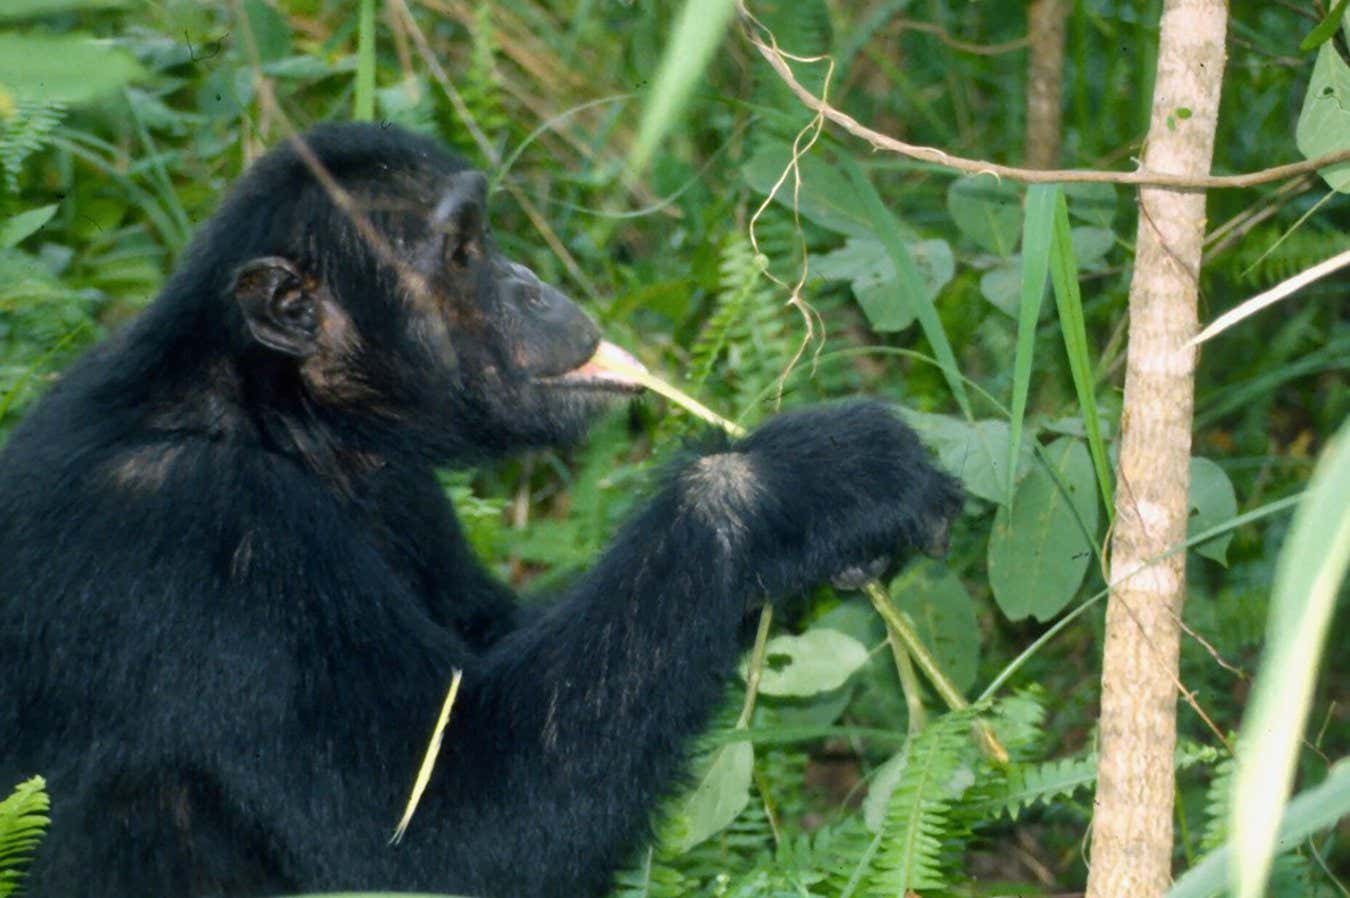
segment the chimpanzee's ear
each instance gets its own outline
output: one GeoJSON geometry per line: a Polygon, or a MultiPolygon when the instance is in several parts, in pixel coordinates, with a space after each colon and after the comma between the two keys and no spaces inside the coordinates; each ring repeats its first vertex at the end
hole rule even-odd
{"type": "Polygon", "coordinates": [[[444,257],[449,265],[465,266],[481,255],[484,236],[487,181],[481,171],[465,170],[452,176],[447,189],[433,212],[433,225],[446,234],[444,257]]]}
{"type": "Polygon", "coordinates": [[[282,353],[301,359],[310,355],[316,350],[319,312],[316,298],[296,266],[288,260],[280,257],[262,257],[247,262],[236,272],[232,290],[252,335],[262,344],[282,353]]]}

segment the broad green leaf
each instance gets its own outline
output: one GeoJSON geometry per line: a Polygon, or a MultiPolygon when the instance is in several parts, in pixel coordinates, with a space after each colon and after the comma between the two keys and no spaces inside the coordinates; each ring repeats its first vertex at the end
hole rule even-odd
{"type": "MultiPolygon", "coordinates": [[[[874,332],[892,332],[902,330],[914,321],[918,311],[906,299],[898,284],[894,263],[880,242],[870,237],[850,237],[841,248],[812,260],[812,270],[823,278],[848,281],[874,332]]],[[[910,251],[930,300],[952,279],[955,268],[954,259],[949,245],[944,240],[934,239],[910,243],[910,251]]]]}
{"type": "Polygon", "coordinates": [[[998,509],[988,547],[989,581],[999,607],[1010,620],[1020,620],[1030,615],[1047,622],[1071,602],[1094,554],[1089,538],[1095,539],[1099,511],[1091,459],[1082,441],[1062,437],[1045,450],[1045,454],[1067,491],[1067,497],[1048,471],[1041,464],[1034,467],[1017,489],[1011,511],[1003,506],[998,509]]]}
{"type": "Polygon", "coordinates": [[[1105,257],[1115,244],[1115,233],[1107,229],[1095,227],[1076,227],[1071,230],[1071,241],[1081,269],[1094,269],[1101,266],[1105,257]]]}
{"type": "Polygon", "coordinates": [[[0,7],[0,21],[7,20],[33,19],[55,14],[83,10],[100,10],[124,8],[129,4],[129,0],[6,0],[0,7]]]}
{"type": "Polygon", "coordinates": [[[704,758],[702,765],[697,765],[697,784],[680,806],[678,819],[674,821],[670,847],[681,854],[726,828],[748,804],[754,761],[753,745],[748,741],[736,741],[716,749],[704,758]]]}
{"type": "Polygon", "coordinates": [[[1017,317],[1020,303],[1022,282],[1021,259],[1020,255],[1016,255],[985,272],[981,277],[979,286],[983,297],[1001,311],[1012,317],[1017,317]]]}
{"type": "Polygon", "coordinates": [[[921,639],[953,684],[963,692],[974,686],[979,656],[978,624],[973,600],[959,578],[945,566],[933,561],[925,560],[911,566],[891,584],[890,593],[894,605],[909,615],[921,639]]]}
{"type": "Polygon", "coordinates": [[[1262,660],[1239,735],[1231,827],[1236,853],[1233,883],[1238,898],[1254,898],[1263,892],[1271,858],[1276,848],[1276,829],[1290,788],[1325,639],[1350,559],[1350,420],[1342,425],[1315,468],[1306,497],[1300,503],[1278,560],[1262,660]]]}
{"type": "Polygon", "coordinates": [[[215,118],[230,118],[240,115],[252,100],[254,89],[252,72],[247,66],[237,68],[223,67],[210,72],[201,82],[197,89],[196,98],[198,111],[205,116],[215,118]]]}
{"type": "Polygon", "coordinates": [[[1011,182],[1002,182],[988,175],[965,176],[953,182],[948,190],[947,205],[957,227],[980,246],[988,251],[1004,257],[1012,256],[1021,232],[1022,214],[1019,189],[1011,182]]]}
{"type": "MultiPolygon", "coordinates": [[[[874,239],[869,219],[861,210],[862,200],[848,180],[813,151],[799,158],[800,187],[790,174],[775,194],[775,201],[790,209],[795,205],[801,216],[827,229],[847,235],[874,239]]],[[[791,158],[791,146],[781,143],[763,145],[743,167],[742,173],[748,184],[766,197],[783,174],[791,158]]],[[[905,229],[905,239],[916,239],[912,229],[905,229]]]]}
{"type": "Polygon", "coordinates": [[[879,832],[884,822],[891,795],[905,770],[908,754],[908,745],[884,762],[876,771],[868,785],[867,793],[862,802],[862,810],[864,822],[868,830],[874,833],[879,832]]]}
{"type": "Polygon", "coordinates": [[[0,249],[13,247],[43,227],[52,218],[58,207],[56,203],[24,211],[11,216],[0,226],[0,249]]]}
{"type": "MultiPolygon", "coordinates": [[[[283,14],[263,0],[244,0],[243,11],[245,20],[242,24],[249,29],[259,60],[264,63],[282,59],[290,54],[292,38],[290,25],[283,14]]],[[[252,55],[246,50],[246,58],[252,60],[252,55]]]]}
{"type": "MultiPolygon", "coordinates": [[[[869,659],[866,647],[853,638],[831,629],[816,627],[800,635],[781,635],[768,640],[764,664],[758,690],[765,695],[801,697],[831,691],[842,686],[869,659]]],[[[741,669],[742,678],[746,676],[747,671],[744,662],[741,669]]]]}
{"type": "Polygon", "coordinates": [[[1111,231],[1117,207],[1117,188],[1112,184],[1079,182],[1062,185],[1062,191],[1067,199],[1068,212],[1070,216],[1089,225],[1111,231]]]}
{"type": "Polygon", "coordinates": [[[991,502],[1002,503],[1007,501],[1009,481],[1019,478],[1030,466],[1032,458],[1030,443],[1025,443],[1019,452],[1016,470],[1010,472],[1008,468],[1009,427],[1006,421],[987,419],[972,422],[953,416],[919,412],[906,409],[902,413],[905,419],[938,454],[945,470],[959,478],[969,493],[991,502]]]}
{"type": "MultiPolygon", "coordinates": [[[[1302,792],[1289,803],[1280,821],[1274,846],[1277,852],[1288,851],[1303,843],[1309,836],[1333,826],[1350,813],[1350,759],[1343,758],[1333,765],[1327,776],[1321,783],[1302,792]]],[[[1235,842],[1231,840],[1222,847],[1210,853],[1177,880],[1165,898],[1210,898],[1227,893],[1229,868],[1237,859],[1235,842]]]]}
{"type": "Polygon", "coordinates": [[[648,95],[628,161],[630,172],[637,173],[644,169],[657,147],[676,125],[690,96],[723,38],[735,8],[734,0],[686,0],[676,21],[656,72],[652,88],[648,95]]]}
{"type": "Polygon", "coordinates": [[[18,99],[44,103],[61,102],[73,105],[82,104],[119,89],[143,73],[134,58],[127,53],[104,42],[79,34],[0,33],[0,95],[7,94],[18,99]]]}
{"type": "MultiPolygon", "coordinates": [[[[1014,357],[1009,446],[1009,469],[1013,469],[1021,445],[1024,416],[1028,397],[1036,330],[1047,283],[1055,204],[1060,195],[1058,185],[1034,185],[1029,189],[1022,235],[1023,248],[1018,317],[1018,335],[1014,357]]],[[[1008,482],[1005,505],[1012,504],[1012,482],[1008,482]]]]}
{"type": "MultiPolygon", "coordinates": [[[[1350,147],[1350,67],[1340,56],[1333,41],[1326,41],[1320,48],[1296,128],[1296,141],[1299,149],[1306,158],[1313,158],[1350,147]]],[[[1319,170],[1319,174],[1338,192],[1350,192],[1350,162],[1343,162],[1319,170]]]]}
{"type": "MultiPolygon", "coordinates": [[[[1238,507],[1233,485],[1224,470],[1208,458],[1192,457],[1190,464],[1189,506],[1191,513],[1188,523],[1188,538],[1204,532],[1229,520],[1237,515],[1238,507]]],[[[1194,551],[1227,567],[1226,552],[1233,535],[1229,532],[1194,547],[1194,551]]]]}

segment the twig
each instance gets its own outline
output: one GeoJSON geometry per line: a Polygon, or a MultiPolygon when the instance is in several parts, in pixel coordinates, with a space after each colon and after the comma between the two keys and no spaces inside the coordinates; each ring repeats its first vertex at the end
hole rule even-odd
{"type": "Polygon", "coordinates": [[[1208,340],[1234,325],[1296,292],[1309,284],[1350,264],[1350,248],[1305,270],[1270,289],[1240,304],[1222,315],[1189,341],[1184,348],[1190,348],[1208,340]]]}
{"type": "Polygon", "coordinates": [[[1326,154],[1317,158],[1242,174],[1228,175],[1190,176],[1148,171],[1118,172],[1075,169],[1039,170],[1005,165],[989,161],[956,156],[937,148],[910,144],[867,127],[814,94],[797,80],[771,32],[749,12],[743,0],[737,2],[745,36],[805,106],[876,148],[970,174],[985,174],[1022,183],[1103,183],[1188,189],[1245,188],[1295,177],[1350,160],[1350,148],[1326,154]],[[760,33],[767,35],[768,44],[760,33]]]}

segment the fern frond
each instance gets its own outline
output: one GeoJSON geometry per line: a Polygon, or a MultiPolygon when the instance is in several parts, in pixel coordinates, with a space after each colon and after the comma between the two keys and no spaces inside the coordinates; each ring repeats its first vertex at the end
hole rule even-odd
{"type": "Polygon", "coordinates": [[[868,887],[872,894],[891,896],[904,895],[906,890],[939,889],[947,886],[950,877],[943,864],[953,792],[952,782],[960,767],[973,717],[971,712],[949,713],[915,735],[909,744],[906,766],[890,798],[868,887]]]}
{"type": "Polygon", "coordinates": [[[475,10],[472,51],[460,93],[475,120],[486,136],[494,142],[500,140],[510,130],[511,120],[502,103],[501,77],[497,67],[497,58],[499,41],[495,19],[492,14],[492,5],[484,3],[475,10]]]}
{"type": "Polygon", "coordinates": [[[742,234],[734,234],[723,248],[719,268],[719,286],[713,310],[705,322],[691,350],[689,383],[694,392],[703,386],[726,346],[731,335],[759,281],[760,271],[758,261],[747,239],[742,234]]]}
{"type": "Polygon", "coordinates": [[[1206,793],[1205,825],[1201,841],[1201,849],[1206,852],[1216,849],[1224,844],[1228,837],[1228,822],[1232,782],[1236,767],[1234,759],[1228,757],[1217,765],[1206,793]]]}
{"type": "Polygon", "coordinates": [[[991,793],[983,809],[991,815],[1005,813],[1015,820],[1023,810],[1037,803],[1047,803],[1059,797],[1070,798],[1080,789],[1095,784],[1097,772],[1097,757],[1093,754],[1057,759],[1037,765],[1015,765],[1010,768],[1001,787],[991,793]]]}
{"type": "MultiPolygon", "coordinates": [[[[980,798],[969,803],[970,808],[986,818],[1005,813],[1014,820],[1026,809],[1037,804],[1047,804],[1059,798],[1071,798],[1081,789],[1094,787],[1097,777],[1097,757],[1095,751],[1079,755],[1061,758],[1038,764],[1013,764],[1001,778],[987,780],[980,788],[980,798]]],[[[1180,770],[1203,764],[1215,764],[1222,756],[1220,749],[1185,741],[1177,747],[1174,758],[1174,768],[1180,770]]]]}
{"type": "Polygon", "coordinates": [[[1014,759],[1023,759],[1037,752],[1044,737],[1044,724],[1046,713],[1045,690],[1038,685],[1032,684],[995,703],[987,719],[1004,746],[1014,759]]]}
{"type": "Polygon", "coordinates": [[[1350,233],[1329,231],[1310,224],[1306,224],[1296,230],[1288,231],[1286,226],[1266,226],[1255,229],[1243,240],[1223,266],[1229,275],[1255,286],[1266,286],[1288,278],[1322,261],[1334,252],[1330,247],[1343,246],[1350,240],[1350,233]]]}
{"type": "Polygon", "coordinates": [[[20,100],[9,117],[0,117],[0,165],[4,172],[6,190],[13,192],[18,190],[20,173],[24,162],[31,155],[39,151],[64,117],[67,108],[61,102],[20,100]]]}
{"type": "Polygon", "coordinates": [[[689,893],[691,883],[681,872],[657,859],[655,849],[649,847],[642,850],[639,857],[633,865],[620,870],[615,877],[615,887],[610,898],[681,898],[689,893]]]}
{"type": "Polygon", "coordinates": [[[9,797],[0,802],[0,898],[5,898],[16,891],[26,867],[48,824],[49,801],[43,777],[35,776],[17,786],[9,797]]]}

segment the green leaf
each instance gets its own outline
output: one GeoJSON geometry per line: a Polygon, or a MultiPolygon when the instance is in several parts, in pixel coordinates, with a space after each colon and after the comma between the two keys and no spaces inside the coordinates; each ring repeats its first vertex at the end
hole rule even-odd
{"type": "Polygon", "coordinates": [[[1088,537],[1095,538],[1098,510],[1091,459],[1081,441],[1061,437],[1044,452],[1067,492],[1067,497],[1045,467],[1036,465],[1018,487],[1011,511],[1003,506],[998,509],[988,547],[989,581],[999,607],[1010,620],[1019,620],[1031,615],[1044,622],[1055,616],[1071,601],[1081,583],[1094,551],[1088,537]]]}
{"type": "MultiPolygon", "coordinates": [[[[281,59],[290,54],[292,41],[291,29],[285,16],[275,8],[262,0],[245,0],[243,7],[245,25],[249,30],[260,61],[264,63],[281,59]]],[[[246,58],[251,61],[252,57],[246,49],[246,58]]]]}
{"type": "Polygon", "coordinates": [[[1300,503],[1278,561],[1262,660],[1240,733],[1231,830],[1237,855],[1234,883],[1238,898],[1252,898],[1262,893],[1276,841],[1276,827],[1288,795],[1325,639],[1343,578],[1350,563],[1350,423],[1341,426],[1316,467],[1306,497],[1300,503]]]}
{"type": "Polygon", "coordinates": [[[1022,215],[1019,190],[1015,184],[1000,181],[987,174],[963,177],[953,182],[948,190],[947,205],[957,227],[981,247],[1000,256],[1009,257],[1015,251],[1021,231],[1022,215]]]}
{"type": "MultiPolygon", "coordinates": [[[[868,659],[867,648],[855,639],[832,629],[816,627],[798,636],[782,635],[770,639],[766,646],[766,662],[761,673],[759,691],[765,695],[803,697],[839,689],[868,659]]],[[[744,662],[740,671],[743,679],[747,673],[744,662]]]]}
{"type": "Polygon", "coordinates": [[[1115,233],[1105,228],[1091,227],[1076,227],[1071,230],[1071,242],[1081,269],[1093,270],[1101,267],[1105,257],[1115,244],[1115,233]]]}
{"type": "MultiPolygon", "coordinates": [[[[1188,538],[1204,532],[1225,522],[1236,516],[1238,509],[1234,488],[1226,473],[1215,463],[1205,458],[1193,457],[1190,463],[1189,505],[1191,514],[1188,524],[1188,538]]],[[[1193,547],[1196,552],[1227,567],[1226,552],[1232,538],[1231,531],[1193,547]]]]}
{"type": "Polygon", "coordinates": [[[86,103],[120,88],[143,74],[143,70],[129,54],[102,41],[78,34],[0,33],[0,95],[8,94],[20,100],[44,104],[59,102],[75,105],[86,103]]]}
{"type": "Polygon", "coordinates": [[[987,271],[981,277],[979,286],[983,297],[1001,311],[1015,318],[1018,314],[1023,280],[1020,255],[1015,255],[987,271]]]}
{"type": "Polygon", "coordinates": [[[898,752],[882,763],[870,780],[861,808],[865,825],[870,832],[879,832],[884,824],[890,798],[906,768],[908,759],[908,744],[898,752]]]}
{"type": "Polygon", "coordinates": [[[974,602],[967,590],[955,573],[935,561],[923,560],[911,566],[890,585],[890,593],[895,606],[909,615],[921,639],[953,684],[963,692],[973,686],[977,672],[979,653],[978,624],[974,602]]]}
{"type": "Polygon", "coordinates": [[[748,741],[737,741],[721,746],[703,758],[703,764],[696,764],[697,785],[688,794],[681,805],[668,844],[676,853],[683,853],[726,828],[748,804],[754,759],[753,745],[748,741]]]}
{"type": "MultiPolygon", "coordinates": [[[[1023,227],[1022,273],[1018,311],[1018,333],[1013,366],[1013,381],[1009,444],[1009,470],[1014,469],[1021,444],[1024,416],[1028,397],[1037,324],[1047,284],[1055,205],[1061,194],[1057,185],[1033,185],[1029,190],[1023,227]]],[[[1012,505],[1012,483],[1009,479],[1005,504],[1012,505]]]]}
{"type": "Polygon", "coordinates": [[[221,67],[210,72],[199,84],[196,94],[197,109],[202,115],[213,118],[232,118],[241,114],[252,100],[254,91],[252,74],[248,67],[231,68],[221,67]]]}
{"type": "MultiPolygon", "coordinates": [[[[1334,765],[1323,782],[1302,792],[1289,803],[1278,826],[1273,848],[1281,852],[1295,848],[1311,835],[1334,825],[1350,813],[1350,759],[1343,758],[1334,765]]],[[[1165,898],[1210,898],[1225,893],[1230,866],[1239,860],[1238,845],[1231,840],[1221,848],[1209,854],[1177,880],[1165,898]]]]}
{"type": "MultiPolygon", "coordinates": [[[[865,314],[872,329],[880,333],[903,330],[914,321],[917,311],[900,289],[893,261],[881,243],[871,237],[849,237],[841,248],[812,260],[812,270],[821,277],[831,280],[849,280],[851,288],[865,314]]],[[[911,242],[909,247],[930,302],[953,277],[955,268],[952,252],[946,241],[935,239],[911,242]]]]}
{"type": "MultiPolygon", "coordinates": [[[[1350,67],[1340,56],[1333,41],[1321,45],[1296,128],[1296,142],[1301,153],[1307,158],[1314,158],[1328,153],[1350,148],[1350,67]]],[[[1350,193],[1350,160],[1320,169],[1319,173],[1333,190],[1350,193]]]]}
{"type": "Polygon", "coordinates": [[[735,7],[734,0],[686,0],[672,31],[655,76],[651,91],[647,98],[628,162],[630,171],[636,173],[643,170],[656,148],[676,124],[694,88],[699,82],[714,52],[721,43],[735,7]]]}
{"type": "Polygon", "coordinates": [[[1117,204],[1117,189],[1113,184],[1081,182],[1062,185],[1062,191],[1067,198],[1068,212],[1073,218],[1108,231],[1112,230],[1117,204]]]}
{"type": "Polygon", "coordinates": [[[0,249],[13,247],[43,227],[52,217],[58,208],[57,203],[24,211],[9,217],[0,228],[0,249]]]}
{"type": "Polygon", "coordinates": [[[1018,453],[1016,470],[1009,471],[1009,426],[1007,422],[995,419],[985,419],[972,422],[953,416],[919,412],[905,409],[901,415],[938,454],[944,468],[959,478],[969,493],[991,502],[1002,503],[1007,501],[1010,482],[1020,477],[1030,466],[1032,460],[1031,445],[1026,442],[1018,453]]]}
{"type": "Polygon", "coordinates": [[[1061,193],[1056,203],[1054,229],[1051,247],[1051,275],[1064,345],[1076,394],[1086,429],[1088,444],[1099,490],[1109,519],[1113,513],[1112,480],[1095,394],[1091,355],[1088,347],[1076,257],[1065,199],[1061,193]]]}
{"type": "MultiPolygon", "coordinates": [[[[874,239],[869,219],[862,211],[862,200],[848,180],[813,151],[798,159],[800,187],[790,175],[778,188],[774,200],[790,210],[796,205],[800,215],[827,229],[850,236],[874,239]]],[[[767,197],[782,176],[791,158],[791,147],[784,143],[770,143],[760,147],[742,169],[743,176],[753,189],[767,197]]],[[[905,228],[905,239],[917,239],[913,230],[905,228]]]]}

